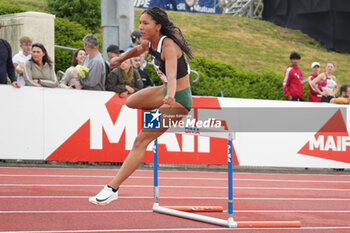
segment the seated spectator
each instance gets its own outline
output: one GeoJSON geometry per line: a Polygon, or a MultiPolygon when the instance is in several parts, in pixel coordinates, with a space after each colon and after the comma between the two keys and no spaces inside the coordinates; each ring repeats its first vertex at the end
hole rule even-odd
{"type": "Polygon", "coordinates": [[[38,43],[34,43],[32,46],[32,57],[29,61],[25,62],[23,74],[25,81],[27,86],[48,87],[58,87],[57,77],[54,70],[53,63],[47,53],[46,49],[42,44],[38,43]]]}
{"type": "Polygon", "coordinates": [[[120,93],[120,97],[123,98],[127,97],[128,94],[132,94],[137,91],[143,88],[143,83],[137,69],[133,68],[130,59],[128,59],[123,62],[120,67],[113,69],[110,73],[107,79],[106,84],[106,90],[109,91],[113,91],[117,93],[120,93]]]}
{"type": "MultiPolygon", "coordinates": [[[[14,66],[12,60],[12,50],[10,45],[6,40],[2,39],[0,39],[0,84],[7,84],[7,74],[10,79],[12,83],[13,86],[17,88],[21,87],[20,83],[18,82],[16,78],[14,66]]],[[[0,33],[1,31],[1,24],[0,26],[0,33]]]]}
{"type": "Polygon", "coordinates": [[[322,73],[315,78],[311,83],[312,87],[321,95],[322,95],[321,100],[321,102],[327,102],[329,103],[332,98],[334,98],[338,90],[338,87],[336,82],[336,78],[333,74],[334,70],[335,70],[335,66],[333,62],[327,62],[326,71],[325,73],[322,73]],[[316,84],[319,83],[322,89],[318,88],[316,84]]]}
{"type": "Polygon", "coordinates": [[[350,85],[342,85],[340,89],[340,95],[336,98],[331,99],[330,103],[341,104],[350,104],[350,85]]]}
{"type": "Polygon", "coordinates": [[[294,101],[304,101],[303,88],[303,74],[299,66],[300,61],[301,57],[297,52],[291,52],[290,57],[291,65],[288,66],[285,72],[285,74],[283,82],[283,90],[287,99],[287,100],[294,101]]]}
{"type": "Polygon", "coordinates": [[[82,64],[82,66],[87,68],[88,72],[83,76],[78,73],[75,83],[74,87],[78,89],[95,90],[101,90],[101,91],[105,90],[105,81],[106,77],[105,76],[106,70],[105,63],[102,56],[99,52],[98,47],[99,47],[97,38],[93,35],[89,34],[83,38],[84,48],[88,55],[87,55],[82,64]]]}
{"type": "Polygon", "coordinates": [[[152,85],[152,83],[151,79],[149,75],[146,71],[140,69],[141,65],[141,61],[140,57],[135,57],[133,58],[132,59],[132,63],[135,68],[136,68],[139,73],[141,77],[141,79],[143,83],[143,88],[144,88],[148,87],[152,85]]]}
{"type": "MultiPolygon", "coordinates": [[[[309,102],[320,102],[321,100],[321,95],[313,88],[311,84],[312,80],[313,80],[319,75],[320,71],[320,64],[317,62],[313,62],[311,66],[313,73],[309,76],[308,80],[309,92],[309,102]]],[[[319,83],[316,83],[319,89],[322,89],[319,83]]]]}
{"type": "Polygon", "coordinates": [[[16,72],[17,81],[19,81],[21,85],[21,86],[25,86],[25,81],[23,77],[24,63],[29,60],[31,59],[32,40],[30,37],[24,36],[20,38],[20,48],[22,49],[19,53],[14,56],[12,60],[15,68],[16,72]]]}
{"type": "Polygon", "coordinates": [[[74,55],[72,59],[71,67],[70,67],[66,70],[64,75],[61,81],[60,82],[60,87],[65,88],[72,88],[73,84],[74,86],[75,79],[77,76],[76,67],[77,65],[81,65],[84,60],[86,56],[86,53],[84,49],[82,48],[81,48],[76,51],[75,51],[74,55]]]}

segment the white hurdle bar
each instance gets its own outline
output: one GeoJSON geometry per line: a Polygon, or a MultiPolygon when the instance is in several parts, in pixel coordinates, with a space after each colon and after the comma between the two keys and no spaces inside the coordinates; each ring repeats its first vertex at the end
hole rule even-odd
{"type": "Polygon", "coordinates": [[[228,201],[228,219],[226,220],[202,215],[181,211],[169,208],[163,207],[159,205],[159,197],[158,174],[158,141],[157,138],[154,142],[154,197],[153,212],[157,212],[160,213],[194,220],[212,224],[230,228],[257,228],[280,227],[301,227],[301,223],[298,221],[234,221],[233,214],[233,148],[233,133],[230,132],[226,133],[219,133],[215,135],[215,137],[222,138],[226,138],[228,141],[228,201]]]}

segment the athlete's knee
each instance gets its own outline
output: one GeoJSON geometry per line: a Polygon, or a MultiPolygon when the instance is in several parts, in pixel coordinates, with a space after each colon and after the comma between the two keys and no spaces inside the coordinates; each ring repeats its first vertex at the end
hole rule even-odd
{"type": "Polygon", "coordinates": [[[130,96],[129,96],[126,102],[126,106],[130,108],[137,108],[136,102],[134,97],[133,99],[133,95],[132,95],[130,96]]]}
{"type": "Polygon", "coordinates": [[[140,133],[135,139],[133,146],[135,148],[147,147],[148,145],[152,140],[146,137],[145,136],[144,134],[140,133]]]}

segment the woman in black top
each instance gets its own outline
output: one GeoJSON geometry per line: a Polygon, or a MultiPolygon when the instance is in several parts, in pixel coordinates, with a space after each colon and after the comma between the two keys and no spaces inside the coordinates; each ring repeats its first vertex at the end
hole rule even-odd
{"type": "MultiPolygon", "coordinates": [[[[112,59],[111,64],[112,68],[119,67],[122,62],[127,59],[138,56],[148,51],[152,56],[153,63],[159,76],[163,82],[162,86],[146,88],[132,95],[128,98],[126,103],[128,107],[147,110],[159,109],[163,118],[168,115],[166,121],[178,121],[188,114],[192,106],[192,101],[189,78],[189,67],[184,54],[185,53],[192,59],[192,53],[190,48],[180,29],[173,24],[169,19],[167,14],[164,10],[157,7],[146,9],[141,15],[139,28],[142,35],[142,43],[121,56],[112,59]]],[[[97,205],[105,205],[118,198],[118,189],[122,182],[127,178],[135,171],[142,161],[148,145],[155,139],[164,133],[168,129],[165,127],[160,127],[160,129],[143,129],[135,139],[133,147],[120,170],[110,183],[103,188],[96,196],[89,198],[90,202],[97,205]]]]}

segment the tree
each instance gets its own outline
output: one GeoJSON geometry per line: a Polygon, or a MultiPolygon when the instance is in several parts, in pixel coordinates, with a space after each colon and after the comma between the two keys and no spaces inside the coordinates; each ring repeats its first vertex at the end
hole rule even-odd
{"type": "Polygon", "coordinates": [[[69,20],[74,21],[79,23],[88,29],[92,30],[94,33],[98,30],[101,24],[101,5],[100,0],[47,0],[50,13],[54,14],[58,17],[64,18],[68,18],[69,20]]]}

